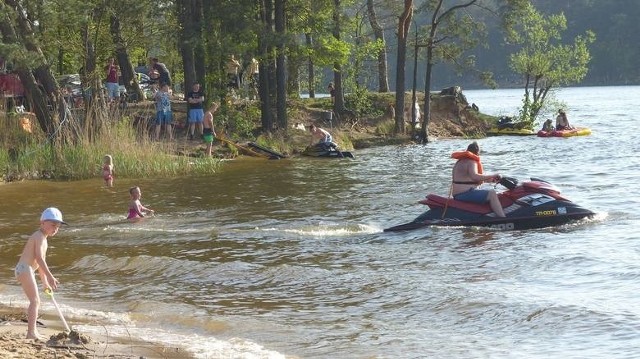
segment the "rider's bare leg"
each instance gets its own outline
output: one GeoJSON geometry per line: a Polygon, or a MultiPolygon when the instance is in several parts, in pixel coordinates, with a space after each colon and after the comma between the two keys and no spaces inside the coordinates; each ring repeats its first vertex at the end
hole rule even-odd
{"type": "Polygon", "coordinates": [[[496,216],[501,217],[505,217],[505,214],[496,192],[492,190],[490,190],[488,195],[488,199],[491,208],[496,215],[496,216]]]}

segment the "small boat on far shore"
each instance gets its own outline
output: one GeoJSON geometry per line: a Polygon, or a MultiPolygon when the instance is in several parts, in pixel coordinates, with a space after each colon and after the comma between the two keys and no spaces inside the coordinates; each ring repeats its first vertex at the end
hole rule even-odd
{"type": "Polygon", "coordinates": [[[488,130],[486,134],[490,136],[508,135],[509,136],[527,136],[536,134],[534,130],[530,129],[528,125],[524,122],[513,122],[515,118],[506,116],[501,116],[498,120],[495,125],[488,130]]]}

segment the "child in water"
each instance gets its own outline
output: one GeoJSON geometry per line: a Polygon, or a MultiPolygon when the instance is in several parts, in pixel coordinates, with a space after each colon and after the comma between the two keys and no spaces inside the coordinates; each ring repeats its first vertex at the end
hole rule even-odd
{"type": "Polygon", "coordinates": [[[59,282],[52,274],[46,262],[46,254],[48,247],[47,239],[54,236],[58,231],[62,223],[66,224],[62,218],[62,213],[56,208],[52,207],[44,210],[40,218],[40,228],[29,237],[18,262],[15,268],[15,275],[29,301],[27,313],[28,321],[27,333],[26,338],[41,340],[36,329],[36,323],[40,302],[37,283],[35,277],[35,272],[37,269],[41,281],[45,290],[56,290],[59,282]]]}
{"type": "Polygon", "coordinates": [[[135,186],[130,188],[129,192],[131,196],[131,200],[129,204],[129,211],[127,219],[133,222],[137,221],[141,218],[144,218],[146,214],[151,213],[153,216],[154,210],[147,208],[142,205],[140,201],[141,197],[141,191],[139,187],[135,186]]]}
{"type": "Polygon", "coordinates": [[[112,187],[113,185],[113,181],[114,169],[113,160],[111,155],[105,155],[103,161],[102,174],[103,172],[103,178],[107,187],[112,187]]]}

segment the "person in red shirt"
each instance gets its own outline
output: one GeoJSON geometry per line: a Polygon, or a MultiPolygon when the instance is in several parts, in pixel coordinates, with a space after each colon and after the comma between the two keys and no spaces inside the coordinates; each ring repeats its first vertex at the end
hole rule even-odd
{"type": "Polygon", "coordinates": [[[109,58],[108,61],[107,66],[105,66],[106,74],[106,84],[108,100],[109,102],[113,102],[119,98],[118,68],[115,62],[114,58],[109,58]]]}

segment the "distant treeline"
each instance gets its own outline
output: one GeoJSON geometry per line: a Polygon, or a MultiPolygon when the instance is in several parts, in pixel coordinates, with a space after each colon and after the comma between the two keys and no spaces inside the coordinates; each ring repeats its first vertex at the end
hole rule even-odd
{"type": "MultiPolygon", "coordinates": [[[[556,14],[562,12],[567,19],[567,29],[562,37],[569,43],[577,36],[589,29],[595,33],[597,41],[589,48],[592,58],[587,76],[578,86],[609,85],[640,85],[640,49],[638,37],[640,33],[640,0],[569,0],[565,1],[553,0],[532,0],[531,2],[542,14],[556,14]]],[[[488,37],[488,48],[478,47],[471,52],[476,56],[477,69],[492,71],[499,86],[504,88],[521,87],[523,80],[511,71],[508,65],[509,55],[516,51],[513,46],[506,45],[497,20],[487,19],[488,37]]],[[[434,88],[460,85],[466,88],[486,87],[471,73],[457,74],[447,64],[437,64],[433,78],[434,88]]],[[[424,89],[424,66],[418,63],[417,89],[424,89]]],[[[390,48],[394,48],[394,28],[390,28],[387,35],[390,48]]],[[[392,55],[390,61],[390,71],[395,71],[395,59],[392,55]]],[[[407,65],[407,75],[412,73],[412,63],[407,65]]],[[[416,14],[416,21],[421,22],[425,16],[416,14]]],[[[412,45],[409,45],[410,49],[408,56],[413,57],[412,45]]],[[[411,87],[413,81],[409,81],[406,86],[411,87]]]]}

